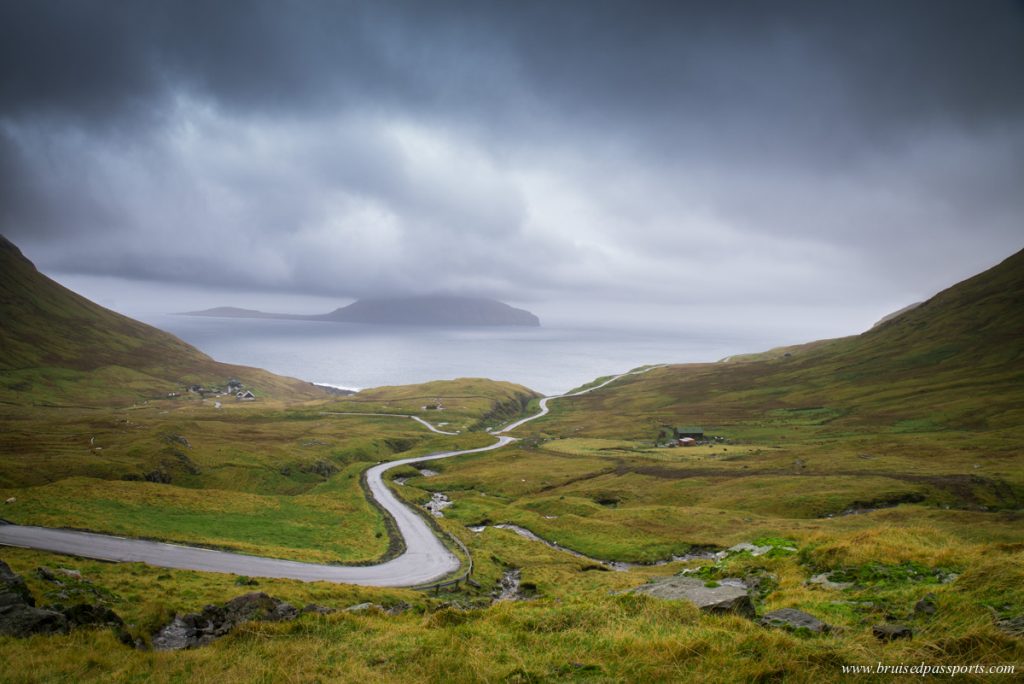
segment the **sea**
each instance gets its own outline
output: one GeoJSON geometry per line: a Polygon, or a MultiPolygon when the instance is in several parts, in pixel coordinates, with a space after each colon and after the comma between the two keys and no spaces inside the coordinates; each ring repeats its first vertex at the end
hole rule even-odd
{"type": "Polygon", "coordinates": [[[642,365],[716,361],[733,354],[767,349],[770,341],[691,331],[654,330],[648,331],[576,327],[572,326],[439,328],[289,320],[198,317],[175,315],[152,315],[143,320],[187,341],[219,361],[258,367],[311,382],[354,390],[380,386],[418,383],[433,380],[478,377],[515,382],[547,395],[558,394],[602,376],[623,372],[642,365]]]}

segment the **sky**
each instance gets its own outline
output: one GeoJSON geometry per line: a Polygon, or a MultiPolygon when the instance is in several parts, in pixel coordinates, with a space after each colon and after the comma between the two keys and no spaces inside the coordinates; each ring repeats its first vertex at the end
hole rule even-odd
{"type": "Polygon", "coordinates": [[[791,340],[859,332],[878,318],[995,264],[1024,245],[1024,2],[969,1],[535,2],[158,1],[0,0],[0,230],[45,272],[96,300],[127,312],[229,305],[323,312],[358,297],[437,293],[494,297],[528,308],[547,320],[634,326],[669,320],[788,331],[791,340]]]}

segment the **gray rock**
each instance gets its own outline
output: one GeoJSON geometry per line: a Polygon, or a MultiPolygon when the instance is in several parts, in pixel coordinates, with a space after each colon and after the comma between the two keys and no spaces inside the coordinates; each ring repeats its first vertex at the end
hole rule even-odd
{"type": "Polygon", "coordinates": [[[381,610],[381,606],[377,604],[369,602],[365,602],[345,608],[345,612],[354,613],[361,613],[373,610],[381,610]]]}
{"type": "Polygon", "coordinates": [[[101,625],[120,627],[124,625],[122,618],[109,608],[98,604],[93,605],[87,604],[80,604],[61,610],[70,626],[101,625]]]}
{"type": "Polygon", "coordinates": [[[676,576],[659,579],[632,590],[635,593],[640,593],[663,599],[680,599],[688,601],[703,611],[711,613],[734,613],[754,618],[755,612],[749,593],[742,581],[735,578],[724,579],[718,582],[718,586],[707,586],[705,582],[697,578],[681,576],[676,576]]]}
{"type": "Polygon", "coordinates": [[[57,577],[53,570],[45,566],[41,566],[36,568],[35,572],[36,576],[43,580],[58,584],[63,584],[57,577]]]}
{"type": "Polygon", "coordinates": [[[314,613],[322,615],[330,614],[336,612],[336,609],[315,604],[307,604],[300,612],[303,614],[314,613]]]}
{"type": "Polygon", "coordinates": [[[1024,616],[1018,616],[1010,618],[1000,619],[996,621],[996,627],[1008,635],[1020,637],[1024,636],[1024,616]]]}
{"type": "Polygon", "coordinates": [[[0,606],[0,636],[26,637],[34,634],[49,633],[66,633],[68,629],[68,623],[64,615],[55,611],[38,608],[24,604],[0,606]]]}
{"type": "Polygon", "coordinates": [[[170,623],[159,630],[152,638],[152,645],[155,650],[162,651],[186,649],[195,644],[195,631],[181,616],[176,616],[170,623]]]}
{"type": "Polygon", "coordinates": [[[385,609],[385,613],[391,616],[400,615],[410,610],[412,607],[408,602],[401,601],[385,609]]]}
{"type": "Polygon", "coordinates": [[[822,573],[811,577],[805,583],[810,586],[819,586],[825,589],[836,590],[844,590],[853,586],[853,583],[847,582],[835,582],[830,579],[830,573],[822,573]]]}
{"type": "Polygon", "coordinates": [[[886,624],[875,625],[872,629],[873,635],[880,640],[885,641],[891,641],[904,638],[911,638],[914,632],[908,627],[904,625],[893,623],[884,623],[886,624]]]}
{"type": "Polygon", "coordinates": [[[832,631],[832,626],[822,622],[813,616],[805,612],[791,608],[784,608],[766,613],[760,620],[761,625],[767,627],[781,628],[793,631],[807,630],[813,633],[821,634],[832,631]]]}
{"type": "Polygon", "coordinates": [[[203,646],[228,633],[241,623],[254,620],[275,621],[290,620],[296,618],[300,613],[294,606],[260,592],[236,597],[222,606],[208,605],[200,613],[196,613],[176,616],[173,621],[153,634],[152,643],[155,650],[175,650],[203,646]]]}
{"type": "Polygon", "coordinates": [[[0,608],[11,606],[35,606],[35,602],[22,577],[18,575],[4,562],[0,559],[0,608]]]}
{"type": "Polygon", "coordinates": [[[916,603],[914,607],[914,610],[917,615],[930,616],[934,615],[937,611],[937,606],[935,602],[935,596],[931,594],[928,594],[916,603]]]}
{"type": "Polygon", "coordinates": [[[766,554],[772,550],[772,546],[760,546],[750,543],[743,542],[735,545],[726,550],[731,553],[740,553],[745,551],[750,552],[752,556],[760,556],[766,554]]]}
{"type": "Polygon", "coordinates": [[[35,600],[21,576],[17,575],[6,563],[0,560],[0,635],[6,636],[23,637],[41,633],[65,633],[68,629],[68,622],[64,615],[55,611],[35,607],[35,600]]]}

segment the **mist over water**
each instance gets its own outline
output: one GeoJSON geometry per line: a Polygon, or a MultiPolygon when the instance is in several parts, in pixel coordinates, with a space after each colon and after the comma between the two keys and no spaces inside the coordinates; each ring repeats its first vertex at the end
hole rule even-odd
{"type": "Polygon", "coordinates": [[[317,383],[355,389],[467,377],[482,377],[518,383],[545,394],[557,394],[604,375],[625,371],[646,364],[715,361],[732,354],[766,349],[778,342],[763,340],[660,331],[645,332],[569,327],[517,328],[438,328],[252,319],[225,319],[163,315],[143,317],[145,321],[176,335],[222,362],[253,366],[317,383]]]}

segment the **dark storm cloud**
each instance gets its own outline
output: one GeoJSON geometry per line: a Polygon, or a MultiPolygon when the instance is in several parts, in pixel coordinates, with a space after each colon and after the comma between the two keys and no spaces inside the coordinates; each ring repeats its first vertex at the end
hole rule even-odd
{"type": "Polygon", "coordinates": [[[333,294],[439,290],[538,298],[609,296],[726,303],[762,299],[832,302],[938,287],[1019,247],[1024,200],[1024,5],[1013,2],[494,2],[9,2],[0,2],[0,194],[2,229],[48,269],[333,294]]]}

